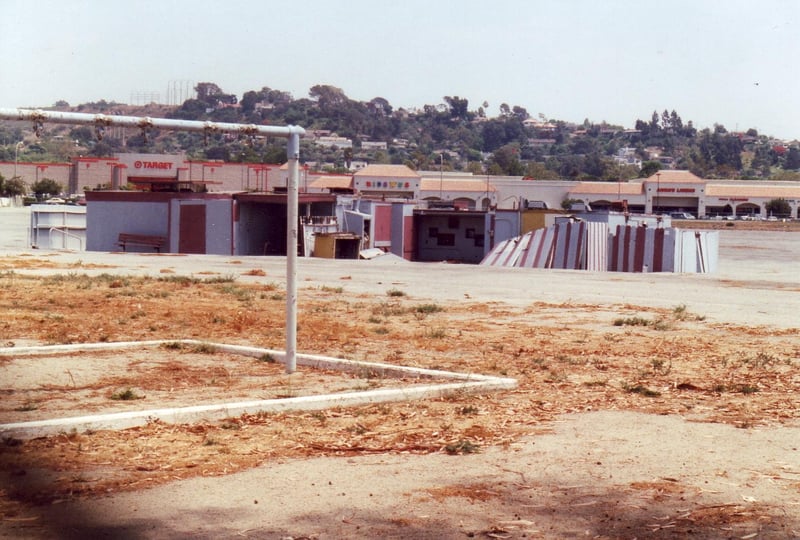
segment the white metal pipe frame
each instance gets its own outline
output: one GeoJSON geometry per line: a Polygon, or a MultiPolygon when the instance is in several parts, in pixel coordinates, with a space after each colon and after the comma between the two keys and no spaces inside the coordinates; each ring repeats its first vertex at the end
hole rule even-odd
{"type": "Polygon", "coordinates": [[[221,133],[234,133],[244,136],[261,135],[286,138],[289,175],[287,190],[287,205],[286,336],[286,373],[293,373],[296,369],[297,287],[298,213],[299,139],[306,131],[300,126],[263,126],[252,124],[224,123],[157,118],[124,116],[24,109],[14,109],[0,108],[0,120],[31,121],[37,137],[41,132],[43,122],[49,122],[66,124],[95,125],[96,134],[101,137],[106,127],[134,127],[146,131],[150,129],[163,129],[180,131],[201,132],[207,135],[221,133]]]}

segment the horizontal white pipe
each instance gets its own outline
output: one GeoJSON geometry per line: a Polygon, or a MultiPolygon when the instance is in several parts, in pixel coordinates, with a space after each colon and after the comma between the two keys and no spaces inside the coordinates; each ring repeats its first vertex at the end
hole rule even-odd
{"type": "Polygon", "coordinates": [[[69,124],[85,124],[103,127],[115,126],[122,127],[134,127],[142,129],[165,129],[214,133],[236,133],[244,135],[262,135],[288,138],[294,135],[303,135],[306,131],[298,126],[266,126],[251,124],[225,123],[158,118],[79,113],[25,109],[14,109],[0,108],[0,119],[9,120],[41,122],[53,122],[69,124]]]}
{"type": "MultiPolygon", "coordinates": [[[[73,430],[125,429],[146,424],[154,419],[169,423],[185,423],[216,420],[261,412],[274,413],[303,410],[313,410],[442,397],[464,392],[476,393],[515,389],[518,383],[515,379],[367,362],[363,362],[313,355],[298,355],[299,363],[321,369],[330,369],[345,372],[368,371],[377,368],[385,371],[378,376],[418,379],[426,378],[442,381],[437,383],[334,394],[301,396],[293,398],[282,398],[133,411],[0,424],[0,437],[14,437],[24,439],[49,436],[73,430]]],[[[47,355],[65,353],[143,348],[175,343],[187,345],[203,345],[222,352],[260,358],[267,354],[285,362],[285,354],[275,350],[187,339],[133,342],[89,343],[46,346],[14,347],[0,348],[0,356],[47,355]]]]}

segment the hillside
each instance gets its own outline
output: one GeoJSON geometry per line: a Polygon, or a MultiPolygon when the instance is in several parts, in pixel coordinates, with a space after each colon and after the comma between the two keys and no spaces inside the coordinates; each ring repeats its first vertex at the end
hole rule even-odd
{"type": "MultiPolygon", "coordinates": [[[[652,112],[647,120],[638,120],[635,126],[617,126],[585,120],[582,124],[530,115],[525,108],[501,104],[499,117],[486,117],[483,105],[471,110],[468,100],[446,95],[443,103],[416,109],[396,108],[379,96],[367,102],[352,100],[339,88],[323,85],[311,87],[308,98],[293,98],[289,93],[268,88],[246,92],[241,98],[224,92],[214,83],[199,83],[196,96],[177,107],[156,104],[137,106],[103,101],[72,106],[60,101],[54,109],[87,113],[180,118],[190,120],[302,126],[308,131],[302,150],[303,160],[320,170],[345,171],[357,160],[372,163],[403,163],[415,169],[469,170],[477,174],[524,176],[540,179],[615,180],[648,176],[661,168],[687,169],[702,178],[800,180],[800,147],[796,141],[787,143],[750,129],[743,133],[730,132],[722,125],[698,128],[674,111],[652,112]]],[[[285,160],[283,141],[245,140],[219,135],[205,141],[202,135],[170,132],[143,134],[131,129],[111,129],[99,141],[91,128],[48,125],[41,140],[36,141],[29,126],[6,121],[0,125],[0,142],[0,160],[40,161],[67,160],[76,155],[103,156],[125,151],[163,153],[184,152],[194,159],[279,163],[285,160]],[[25,139],[30,142],[19,155],[14,156],[14,141],[25,139]]]]}

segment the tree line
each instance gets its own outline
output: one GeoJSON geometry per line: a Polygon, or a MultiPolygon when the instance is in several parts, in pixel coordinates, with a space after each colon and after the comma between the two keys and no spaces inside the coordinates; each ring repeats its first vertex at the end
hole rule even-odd
{"type": "MultiPolygon", "coordinates": [[[[721,123],[697,130],[692,121],[684,121],[676,110],[653,111],[649,118],[637,120],[633,129],[586,120],[578,124],[539,115],[534,119],[523,106],[500,103],[498,117],[487,117],[488,102],[472,108],[468,100],[456,95],[444,96],[441,103],[414,109],[396,108],[382,96],[364,102],[349,98],[342,89],[329,85],[311,86],[307,97],[295,98],[288,92],[267,87],[245,92],[240,99],[208,81],[195,86],[196,97],[163,111],[167,117],[191,120],[303,126],[309,132],[333,133],[353,140],[353,148],[328,148],[314,145],[310,138],[303,141],[303,160],[329,164],[329,169],[344,171],[351,160],[362,159],[371,163],[405,164],[414,169],[466,170],[478,174],[524,176],[535,179],[622,180],[645,177],[664,167],[688,170],[703,178],[800,180],[800,148],[787,146],[751,129],[743,133],[729,132],[721,123]],[[388,150],[360,150],[363,141],[386,141],[388,150]],[[636,166],[615,158],[622,149],[635,160],[636,166]]],[[[91,129],[80,126],[69,131],[68,138],[90,155],[105,156],[118,152],[186,152],[192,159],[217,159],[236,162],[282,163],[286,159],[284,142],[277,140],[242,140],[222,135],[207,138],[195,133],[169,132],[106,137],[97,142],[91,129]]],[[[119,104],[102,102],[79,106],[85,110],[95,108],[111,110],[119,104]]],[[[0,159],[8,159],[8,145],[0,159]]]]}

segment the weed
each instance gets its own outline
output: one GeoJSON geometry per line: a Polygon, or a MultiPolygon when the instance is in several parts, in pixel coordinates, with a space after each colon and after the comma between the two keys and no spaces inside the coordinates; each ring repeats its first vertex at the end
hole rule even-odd
{"type": "Polygon", "coordinates": [[[212,446],[218,444],[216,440],[209,436],[208,436],[204,439],[203,444],[203,446],[212,446]]]}
{"type": "Polygon", "coordinates": [[[258,361],[268,363],[276,363],[277,361],[273,355],[269,353],[264,353],[257,359],[258,361]]]}
{"type": "Polygon", "coordinates": [[[362,435],[368,431],[368,430],[365,426],[360,423],[356,423],[356,424],[347,428],[347,431],[357,435],[362,435]]]}
{"type": "Polygon", "coordinates": [[[670,373],[672,368],[672,364],[671,361],[667,362],[662,359],[651,359],[651,365],[654,376],[659,374],[666,375],[670,373]]]}
{"type": "Polygon", "coordinates": [[[343,287],[339,286],[337,287],[324,286],[320,287],[321,292],[326,292],[340,294],[344,291],[343,287]]]}
{"type": "Polygon", "coordinates": [[[615,327],[616,326],[649,326],[652,322],[642,317],[636,316],[635,317],[621,318],[615,319],[613,323],[615,327]]]}
{"type": "Polygon", "coordinates": [[[654,330],[663,331],[669,330],[673,328],[673,324],[672,321],[659,317],[650,324],[654,330]]]}
{"type": "Polygon", "coordinates": [[[182,286],[187,287],[191,285],[200,283],[200,280],[197,278],[187,276],[173,275],[158,277],[156,281],[181,285],[182,286]]]}
{"type": "Polygon", "coordinates": [[[436,329],[431,329],[426,332],[425,337],[432,339],[442,339],[446,337],[446,330],[443,328],[438,328],[436,329]]]}
{"type": "Polygon", "coordinates": [[[356,378],[365,379],[377,379],[384,378],[385,375],[383,370],[364,366],[362,366],[355,370],[354,374],[356,378]]]}
{"type": "Polygon", "coordinates": [[[180,342],[174,341],[176,342],[171,342],[164,343],[160,346],[168,350],[180,350],[184,348],[184,344],[180,342]]]}
{"type": "Polygon", "coordinates": [[[747,384],[743,384],[738,386],[735,390],[740,393],[747,395],[752,394],[759,392],[759,388],[756,386],[747,384]]]}
{"type": "Polygon", "coordinates": [[[217,348],[213,345],[206,343],[201,343],[197,344],[193,344],[191,348],[191,352],[202,354],[213,354],[217,352],[217,348]]]}
{"type": "Polygon", "coordinates": [[[215,284],[221,284],[232,283],[236,281],[237,277],[232,274],[226,274],[224,275],[211,277],[203,280],[204,283],[215,284]]]}
{"type": "Polygon", "coordinates": [[[238,422],[234,422],[226,421],[221,424],[221,429],[228,430],[240,430],[241,426],[238,422]]]}
{"type": "Polygon", "coordinates": [[[585,386],[590,388],[599,387],[604,387],[608,384],[606,380],[593,380],[591,381],[586,381],[582,383],[584,387],[585,386]]]}
{"type": "Polygon", "coordinates": [[[683,320],[688,316],[686,305],[682,304],[674,307],[672,312],[673,316],[676,320],[683,320]]]}
{"type": "Polygon", "coordinates": [[[534,367],[538,369],[546,369],[547,367],[547,363],[545,358],[541,357],[536,357],[531,359],[531,362],[534,367]]]}
{"type": "Polygon", "coordinates": [[[367,322],[374,324],[380,324],[382,321],[382,319],[373,315],[368,318],[367,322]]]}
{"type": "Polygon", "coordinates": [[[562,371],[551,370],[548,370],[548,372],[545,378],[545,382],[554,383],[558,383],[567,381],[567,375],[562,371]]]}
{"type": "Polygon", "coordinates": [[[401,306],[397,304],[387,303],[384,302],[376,306],[372,309],[372,314],[375,316],[389,317],[392,316],[399,316],[404,314],[408,311],[401,306]]]}
{"type": "Polygon", "coordinates": [[[638,394],[647,397],[658,397],[662,394],[660,392],[650,389],[640,384],[634,386],[628,385],[627,383],[623,385],[623,388],[626,392],[638,394]]]}
{"type": "Polygon", "coordinates": [[[755,355],[742,358],[741,362],[743,365],[747,365],[753,368],[768,368],[774,366],[779,363],[779,359],[773,355],[760,351],[755,354],[755,355]]]}
{"type": "Polygon", "coordinates": [[[404,291],[397,289],[391,289],[387,291],[387,295],[390,297],[403,297],[407,295],[404,291]]]}
{"type": "Polygon", "coordinates": [[[18,407],[14,408],[14,411],[19,412],[26,412],[33,411],[38,409],[38,405],[32,402],[26,402],[26,403],[18,407]]]}
{"type": "Polygon", "coordinates": [[[425,314],[429,314],[441,312],[444,308],[435,304],[423,304],[417,305],[414,309],[415,313],[425,314]]]}
{"type": "Polygon", "coordinates": [[[458,442],[449,444],[445,446],[445,451],[451,455],[479,453],[479,447],[475,444],[470,441],[466,440],[459,440],[458,442]]]}
{"type": "Polygon", "coordinates": [[[470,406],[465,406],[458,409],[459,414],[466,415],[473,415],[478,413],[479,411],[477,407],[469,405],[470,406]]]}
{"type": "Polygon", "coordinates": [[[232,295],[240,301],[245,302],[249,301],[253,298],[253,294],[249,290],[239,287],[235,285],[230,282],[222,282],[224,284],[221,290],[223,293],[232,295]]]}
{"type": "Polygon", "coordinates": [[[387,327],[383,326],[378,326],[373,329],[373,333],[380,335],[386,335],[390,333],[390,331],[387,327]]]}
{"type": "Polygon", "coordinates": [[[126,388],[128,389],[118,391],[111,394],[110,399],[115,400],[126,401],[133,400],[144,399],[144,396],[139,395],[132,388],[126,388]]]}

